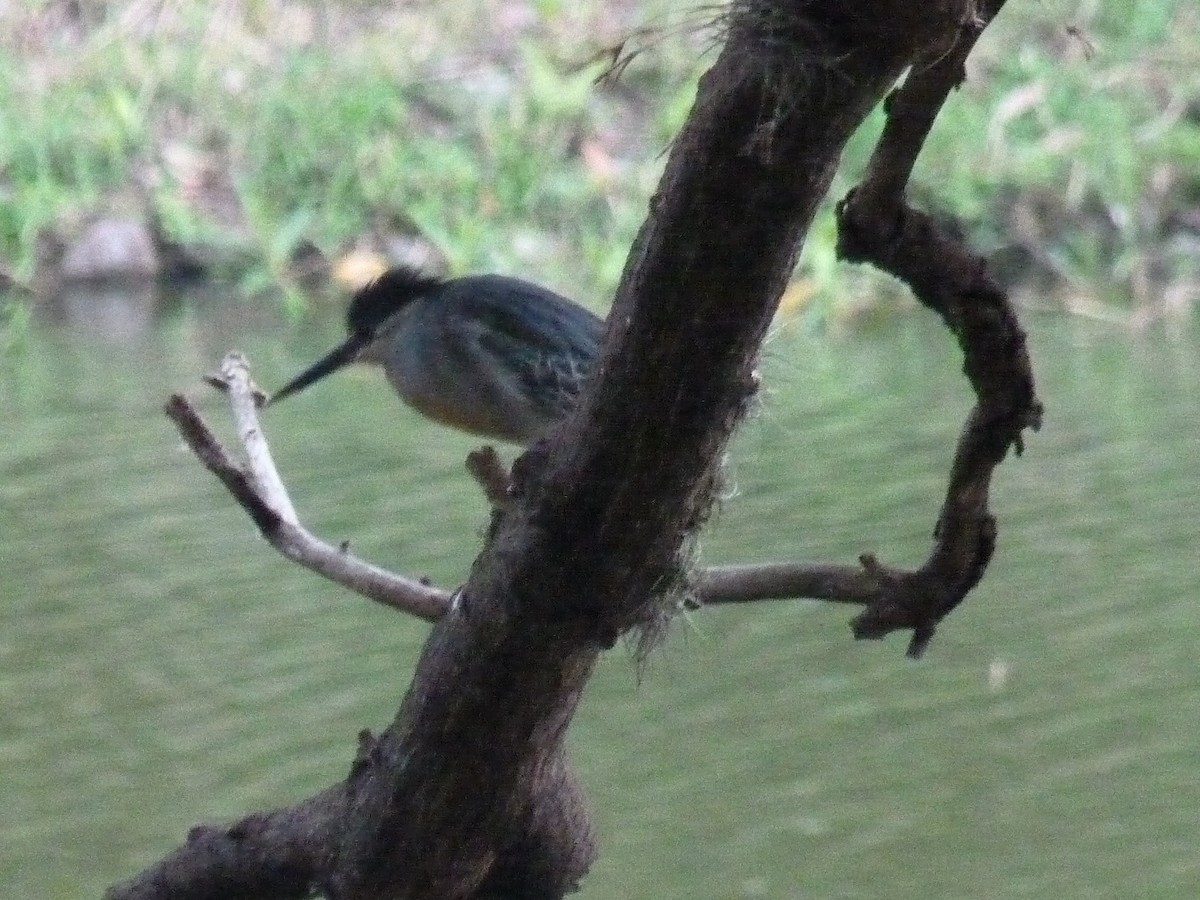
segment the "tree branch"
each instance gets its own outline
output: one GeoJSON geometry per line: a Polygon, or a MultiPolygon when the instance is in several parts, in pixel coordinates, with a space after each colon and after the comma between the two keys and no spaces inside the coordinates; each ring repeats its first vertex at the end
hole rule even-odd
{"type": "Polygon", "coordinates": [[[258,419],[258,409],[262,406],[261,392],[256,389],[249,375],[247,360],[240,353],[232,352],[222,360],[219,377],[208,378],[210,384],[223,384],[228,392],[240,442],[246,453],[249,471],[265,503],[278,512],[279,517],[286,523],[296,525],[298,520],[294,507],[271,457],[269,447],[258,419]]]}
{"type": "Polygon", "coordinates": [[[238,426],[239,438],[247,455],[247,466],[240,465],[218,441],[187,399],[173,394],[164,409],[196,456],[225,486],[250,516],[267,541],[286,557],[371,600],[433,622],[440,618],[449,606],[452,593],[380,568],[352,555],[346,546],[335,547],[321,540],[301,526],[271,456],[257,416],[254,389],[243,357],[235,353],[228,355],[221,366],[222,389],[228,393],[238,426]]]}
{"type": "Polygon", "coordinates": [[[951,46],[928,51],[913,67],[903,85],[892,92],[886,105],[888,119],[862,182],[838,206],[838,254],[846,260],[871,263],[908,284],[920,301],[940,315],[964,349],[966,373],[977,399],[959,438],[944,502],[935,531],[935,545],[926,563],[914,572],[886,568],[869,556],[863,559],[867,572],[878,577],[882,591],[852,623],[856,638],[880,638],[897,629],[913,629],[908,655],[920,656],[938,624],[980,580],[995,547],[996,524],[987,507],[991,475],[1012,446],[1020,453],[1023,429],[1040,427],[1042,408],[1036,396],[1024,334],[1002,288],[987,273],[985,263],[925,215],[907,206],[903,195],[917,155],[945,99],[963,80],[965,60],[978,37],[1003,4],[1003,0],[989,0],[970,7],[951,46]]]}
{"type": "MultiPolygon", "coordinates": [[[[248,458],[252,459],[254,473],[249,475],[215,436],[187,399],[174,394],[165,409],[188,445],[210,472],[217,476],[277,550],[302,565],[371,600],[434,622],[449,609],[453,592],[376,567],[312,535],[299,521],[287,522],[274,506],[280,496],[291,506],[256,413],[260,405],[244,356],[234,351],[222,362],[221,375],[206,379],[229,397],[238,424],[238,438],[248,458]],[[413,598],[413,585],[421,589],[413,598]]],[[[769,599],[807,599],[867,605],[878,599],[883,588],[881,579],[868,568],[826,564],[776,563],[709,567],[700,570],[695,587],[702,605],[748,602],[769,599]]],[[[486,447],[468,454],[467,467],[494,506],[503,507],[509,499],[510,479],[494,449],[486,447]]]]}
{"type": "Polygon", "coordinates": [[[874,602],[881,596],[882,586],[880,578],[867,568],[828,564],[771,563],[709,567],[702,570],[697,579],[695,589],[700,605],[705,606],[766,600],[805,599],[864,605],[874,602]]]}

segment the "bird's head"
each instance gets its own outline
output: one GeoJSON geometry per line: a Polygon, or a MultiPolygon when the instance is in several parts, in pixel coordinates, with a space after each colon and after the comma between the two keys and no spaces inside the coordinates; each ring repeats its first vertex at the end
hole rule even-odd
{"type": "Polygon", "coordinates": [[[428,295],[442,286],[443,280],[416,269],[405,267],[397,267],[388,270],[355,293],[346,313],[346,325],[350,334],[364,334],[373,339],[396,313],[418,298],[428,295]]]}
{"type": "Polygon", "coordinates": [[[292,394],[296,393],[361,357],[387,329],[388,323],[402,310],[414,301],[435,291],[443,285],[443,280],[412,268],[398,267],[389,270],[355,293],[346,314],[346,324],[349,335],[344,342],[297,376],[270,397],[267,404],[273,404],[292,394]]]}

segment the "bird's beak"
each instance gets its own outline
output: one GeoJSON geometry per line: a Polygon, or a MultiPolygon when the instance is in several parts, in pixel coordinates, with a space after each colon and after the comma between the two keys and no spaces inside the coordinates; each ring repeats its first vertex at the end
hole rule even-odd
{"type": "Polygon", "coordinates": [[[355,332],[344,342],[289,382],[270,397],[266,405],[272,405],[290,395],[300,391],[324,377],[334,372],[355,360],[371,342],[371,336],[363,332],[355,332]]]}

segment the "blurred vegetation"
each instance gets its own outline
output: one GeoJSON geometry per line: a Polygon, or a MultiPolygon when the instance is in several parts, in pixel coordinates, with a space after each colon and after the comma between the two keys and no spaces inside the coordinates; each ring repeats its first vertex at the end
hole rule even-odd
{"type": "MultiPolygon", "coordinates": [[[[523,274],[593,303],[614,288],[672,136],[686,115],[699,74],[712,58],[714,6],[681,10],[660,0],[635,5],[619,0],[483,0],[454,3],[388,3],[375,0],[229,0],[213,6],[188,0],[29,0],[0,7],[0,273],[19,283],[34,282],[46,232],[65,234],[98,210],[136,209],[153,216],[173,242],[221,248],[246,263],[238,276],[247,290],[287,281],[288,263],[308,241],[332,258],[384,226],[422,235],[440,250],[451,271],[496,270],[523,274]],[[616,55],[633,53],[619,77],[598,80],[616,55]]],[[[945,109],[918,169],[917,200],[959,223],[992,257],[1000,274],[1031,301],[1136,323],[1189,309],[1200,295],[1200,10],[1192,0],[1150,0],[1113,5],[1087,0],[1013,0],[978,48],[967,84],[945,109]]],[[[875,278],[836,264],[828,207],[814,227],[788,304],[810,310],[814,321],[857,315],[899,292],[875,278]]],[[[863,166],[879,123],[877,118],[852,142],[831,198],[843,193],[863,166]]]]}

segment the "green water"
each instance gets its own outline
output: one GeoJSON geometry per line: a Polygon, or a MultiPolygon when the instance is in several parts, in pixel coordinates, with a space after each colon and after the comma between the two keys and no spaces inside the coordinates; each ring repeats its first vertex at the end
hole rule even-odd
{"type": "MultiPolygon", "coordinates": [[[[702,611],[678,626],[639,682],[627,650],[608,654],[571,733],[574,753],[593,805],[603,847],[582,898],[1192,898],[1200,895],[1200,676],[1197,672],[1200,446],[1200,333],[1132,335],[1081,321],[1034,317],[1027,322],[1048,420],[1024,457],[1001,467],[993,501],[1002,532],[993,569],[917,664],[904,658],[905,635],[871,645],[850,640],[847,609],[795,601],[702,611]]],[[[212,478],[185,453],[159,408],[169,390],[190,389],[231,345],[249,352],[261,382],[273,387],[332,340],[335,323],[290,330],[232,308],[181,314],[121,343],[44,326],[0,361],[0,882],[9,898],[91,897],[179,843],[189,826],[296,799],[345,775],[359,730],[389,721],[427,629],[322,582],[275,556],[212,478]]],[[[817,338],[786,330],[768,345],[763,409],[741,432],[733,453],[736,491],[703,541],[706,562],[790,559],[852,560],[865,549],[905,565],[925,554],[953,439],[968,403],[953,347],[935,323],[921,317],[872,334],[817,338]]],[[[337,377],[269,414],[267,431],[301,514],[319,534],[350,542],[372,560],[451,585],[462,578],[479,543],[484,503],[461,469],[471,440],[425,424],[403,410],[376,377],[337,377]]],[[[228,424],[216,397],[203,403],[214,424],[228,424]]]]}

